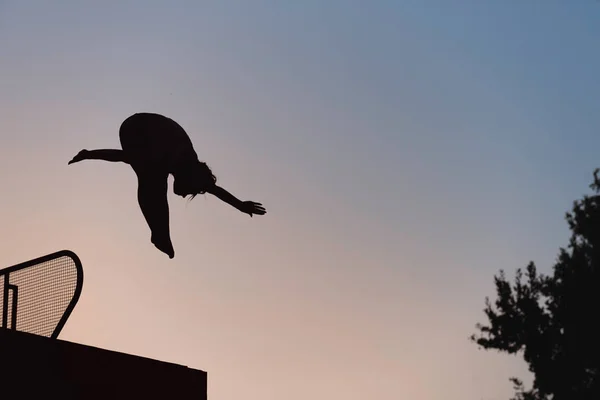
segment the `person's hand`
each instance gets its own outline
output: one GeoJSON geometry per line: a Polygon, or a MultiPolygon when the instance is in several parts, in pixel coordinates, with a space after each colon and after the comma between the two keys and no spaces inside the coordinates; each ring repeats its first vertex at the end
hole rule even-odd
{"type": "Polygon", "coordinates": [[[244,201],[241,205],[240,210],[244,213],[249,214],[252,218],[253,214],[259,215],[263,215],[267,212],[266,211],[262,204],[251,201],[244,201]]]}
{"type": "Polygon", "coordinates": [[[72,159],[68,162],[68,165],[84,160],[87,158],[88,150],[84,149],[85,150],[82,150],[72,159]]]}

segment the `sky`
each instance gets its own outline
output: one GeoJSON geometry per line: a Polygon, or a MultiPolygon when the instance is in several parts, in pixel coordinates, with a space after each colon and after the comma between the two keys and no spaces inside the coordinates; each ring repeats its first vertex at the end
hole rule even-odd
{"type": "Polygon", "coordinates": [[[208,396],[219,400],[250,399],[505,400],[514,392],[508,378],[515,375],[531,380],[526,364],[518,357],[480,350],[467,339],[483,321],[484,298],[494,296],[493,275],[504,268],[510,277],[532,259],[542,272],[550,272],[559,248],[567,244],[569,233],[564,217],[574,200],[589,192],[593,169],[599,166],[600,51],[600,3],[596,1],[338,0],[269,1],[265,0],[84,2],[72,0],[57,2],[0,0],[0,264],[8,266],[65,248],[80,256],[85,272],[83,295],[61,334],[61,339],[180,364],[208,372],[208,396]],[[127,116],[142,111],[162,113],[185,127],[201,160],[208,162],[222,186],[243,200],[261,201],[269,213],[250,218],[207,194],[189,202],[169,193],[174,260],[155,249],[137,203],[135,174],[127,165],[94,161],[66,164],[80,149],[119,148],[118,127],[127,116]]]}

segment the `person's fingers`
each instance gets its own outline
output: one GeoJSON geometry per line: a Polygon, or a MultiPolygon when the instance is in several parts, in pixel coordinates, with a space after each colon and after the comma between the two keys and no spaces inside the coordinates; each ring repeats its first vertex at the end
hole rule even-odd
{"type": "Polygon", "coordinates": [[[250,205],[249,209],[250,209],[247,213],[252,217],[253,214],[262,215],[266,214],[266,210],[262,204],[257,202],[251,201],[247,201],[246,204],[250,205]]]}

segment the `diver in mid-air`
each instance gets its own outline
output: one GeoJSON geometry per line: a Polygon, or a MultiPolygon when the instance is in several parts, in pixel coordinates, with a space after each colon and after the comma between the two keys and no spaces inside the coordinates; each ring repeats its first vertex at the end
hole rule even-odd
{"type": "Polygon", "coordinates": [[[178,123],[167,117],[152,113],[137,113],[124,120],[120,127],[119,134],[122,150],[115,149],[82,150],[67,164],[71,164],[85,160],[101,160],[113,162],[123,162],[131,165],[138,178],[138,201],[142,212],[151,231],[151,241],[156,248],[168,255],[171,260],[174,256],[174,250],[170,236],[168,200],[167,202],[168,175],[172,174],[174,178],[173,193],[185,198],[188,194],[192,198],[199,194],[209,193],[248,215],[263,215],[267,212],[260,203],[240,200],[226,190],[216,184],[217,179],[207,164],[199,160],[188,135],[178,123]]]}

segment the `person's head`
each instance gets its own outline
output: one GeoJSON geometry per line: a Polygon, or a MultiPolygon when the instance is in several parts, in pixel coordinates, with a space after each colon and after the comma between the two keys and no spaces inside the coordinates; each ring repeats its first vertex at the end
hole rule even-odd
{"type": "Polygon", "coordinates": [[[175,194],[182,197],[191,196],[190,200],[194,198],[197,194],[204,194],[208,189],[216,184],[217,179],[209,167],[205,162],[198,161],[198,162],[183,170],[174,175],[174,181],[173,190],[175,194]]]}

